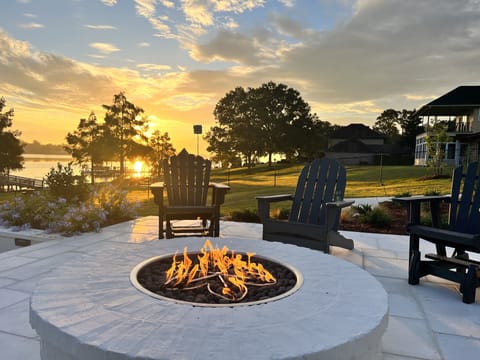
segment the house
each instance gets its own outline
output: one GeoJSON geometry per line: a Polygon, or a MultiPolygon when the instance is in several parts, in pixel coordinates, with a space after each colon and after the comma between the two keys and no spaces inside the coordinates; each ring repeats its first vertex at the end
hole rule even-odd
{"type": "Polygon", "coordinates": [[[421,118],[425,131],[416,137],[415,156],[414,165],[427,165],[429,157],[426,138],[431,132],[432,127],[437,123],[441,122],[447,126],[447,133],[449,140],[443,144],[445,152],[445,163],[452,166],[457,166],[463,163],[467,163],[479,160],[480,124],[480,86],[460,86],[421,107],[414,115],[421,118]]]}
{"type": "Polygon", "coordinates": [[[380,134],[374,130],[363,124],[358,123],[354,123],[347,126],[342,127],[332,133],[328,143],[328,148],[325,154],[328,157],[335,158],[347,165],[370,164],[377,164],[383,161],[384,158],[395,154],[398,160],[398,155],[407,155],[409,151],[402,147],[395,144],[385,144],[385,138],[380,134]]]}

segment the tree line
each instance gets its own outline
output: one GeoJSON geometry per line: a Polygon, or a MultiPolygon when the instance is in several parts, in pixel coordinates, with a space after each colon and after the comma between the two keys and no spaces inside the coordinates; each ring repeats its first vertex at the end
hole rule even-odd
{"type": "MultiPolygon", "coordinates": [[[[207,150],[215,154],[213,159],[225,165],[245,164],[251,167],[260,157],[267,156],[270,165],[274,154],[281,154],[288,160],[309,160],[323,155],[328,146],[328,140],[332,133],[338,129],[339,125],[333,125],[326,121],[321,121],[316,114],[311,112],[309,104],[303,100],[299,92],[283,84],[269,82],[257,88],[248,88],[238,87],[226,94],[216,105],[213,113],[216,123],[203,138],[209,143],[207,150]]],[[[373,127],[379,134],[384,136],[387,143],[397,143],[403,146],[408,146],[413,153],[416,135],[422,131],[419,118],[414,116],[415,110],[400,110],[388,109],[378,116],[373,127]]]]}
{"type": "MultiPolygon", "coordinates": [[[[163,133],[157,130],[147,138],[148,123],[144,115],[144,110],[128,100],[123,91],[114,96],[113,105],[102,105],[106,111],[103,123],[99,123],[94,112],[90,113],[89,117],[80,119],[76,130],[67,134],[65,149],[80,164],[89,162],[92,171],[97,164],[102,164],[106,161],[118,161],[120,165],[119,173],[122,178],[125,174],[125,160],[139,157],[149,159],[153,169],[153,173],[159,176],[160,172],[160,163],[163,159],[174,155],[176,151],[167,132],[163,133]]],[[[94,170],[91,174],[92,184],[94,181],[94,170]]]]}
{"type": "MultiPolygon", "coordinates": [[[[214,109],[215,125],[211,127],[204,137],[208,144],[207,150],[213,154],[212,159],[225,166],[254,165],[260,157],[267,156],[271,165],[273,154],[282,154],[287,160],[298,161],[305,161],[322,156],[327,149],[329,136],[340,127],[325,121],[321,121],[298,91],[283,84],[269,82],[255,88],[236,87],[219,100],[214,109]]],[[[77,128],[67,134],[64,148],[75,160],[78,164],[90,164],[91,170],[107,161],[118,161],[120,165],[120,176],[125,174],[125,160],[139,157],[148,159],[155,175],[160,176],[160,161],[173,155],[176,151],[167,132],[162,133],[158,130],[147,137],[148,125],[143,109],[129,101],[123,91],[113,96],[113,104],[101,105],[105,110],[104,120],[101,124],[93,111],[87,118],[80,119],[77,128]]],[[[414,151],[416,135],[423,131],[419,118],[414,116],[415,110],[401,110],[387,109],[377,117],[373,129],[385,137],[387,143],[397,143],[414,151]]],[[[3,96],[0,100],[0,173],[23,168],[23,158],[24,144],[19,140],[20,132],[11,130],[14,109],[3,112],[6,102],[3,96]]],[[[92,171],[92,183],[94,178],[92,171]]]]}

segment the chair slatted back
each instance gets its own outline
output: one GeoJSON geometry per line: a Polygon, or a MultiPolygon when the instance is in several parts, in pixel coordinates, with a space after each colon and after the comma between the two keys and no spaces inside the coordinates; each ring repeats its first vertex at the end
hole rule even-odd
{"type": "Polygon", "coordinates": [[[480,233],[480,178],[478,175],[478,162],[473,162],[468,165],[466,173],[463,173],[463,166],[457,167],[453,172],[450,208],[449,217],[449,230],[465,233],[474,234],[480,233]]]}
{"type": "Polygon", "coordinates": [[[211,167],[211,161],[202,158],[188,153],[184,148],[179,154],[168,159],[163,160],[164,180],[168,198],[169,206],[206,206],[211,167]]]}
{"type": "Polygon", "coordinates": [[[289,221],[313,224],[324,224],[326,213],[325,203],[337,200],[343,200],[346,183],[346,170],[336,159],[323,158],[317,159],[303,168],[299,176],[289,217],[289,221]]]}

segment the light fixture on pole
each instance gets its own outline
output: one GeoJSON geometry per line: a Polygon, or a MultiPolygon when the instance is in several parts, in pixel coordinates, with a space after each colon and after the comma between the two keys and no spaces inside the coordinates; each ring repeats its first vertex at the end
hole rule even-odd
{"type": "Polygon", "coordinates": [[[193,131],[197,136],[197,157],[199,154],[199,135],[202,134],[202,125],[193,125],[193,131]]]}

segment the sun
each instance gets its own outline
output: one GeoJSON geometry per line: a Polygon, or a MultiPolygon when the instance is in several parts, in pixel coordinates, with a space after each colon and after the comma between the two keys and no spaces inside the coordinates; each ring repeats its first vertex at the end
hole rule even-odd
{"type": "Polygon", "coordinates": [[[143,167],[143,162],[141,161],[136,161],[133,166],[135,172],[138,176],[141,172],[143,167]]]}

